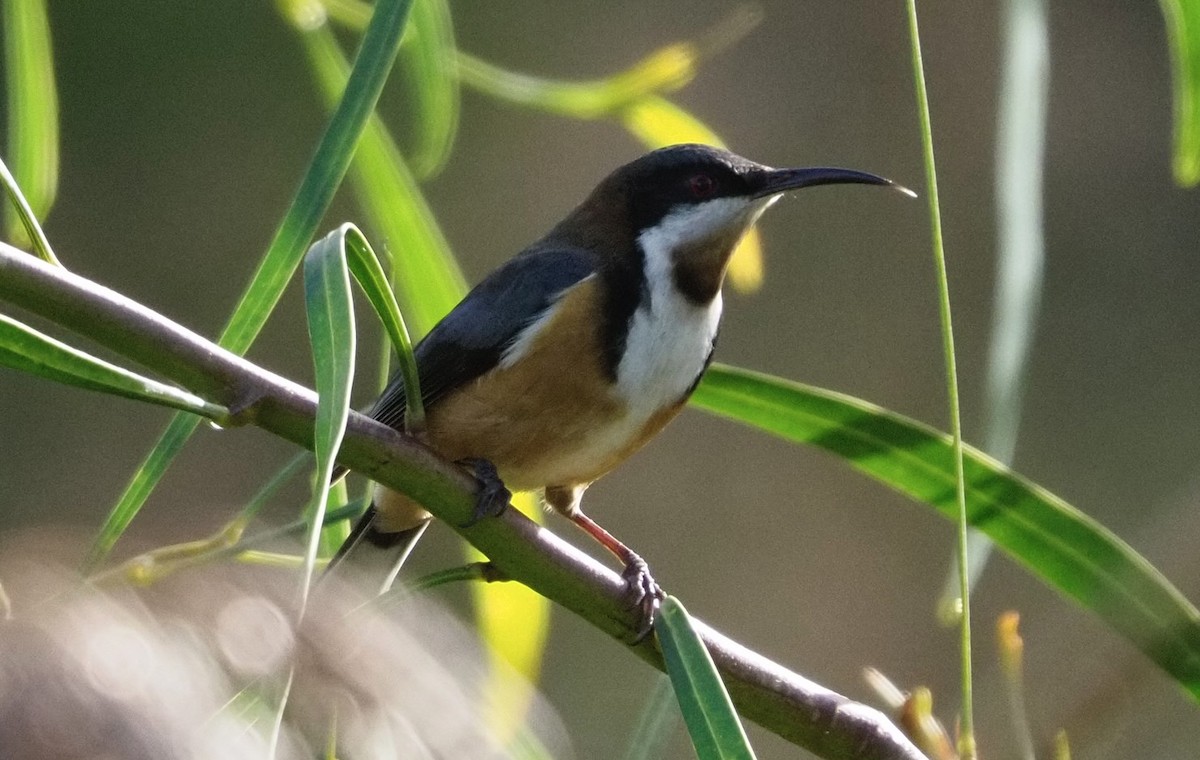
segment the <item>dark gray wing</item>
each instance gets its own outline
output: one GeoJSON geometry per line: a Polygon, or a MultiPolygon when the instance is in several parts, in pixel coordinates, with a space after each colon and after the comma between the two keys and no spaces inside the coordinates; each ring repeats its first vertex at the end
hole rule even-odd
{"type": "MultiPolygon", "coordinates": [[[[480,282],[414,349],[418,369],[423,400],[427,408],[443,396],[493,368],[524,327],[537,319],[559,294],[596,271],[594,257],[585,250],[551,247],[535,247],[509,261],[480,282]]],[[[394,374],[387,387],[370,412],[370,416],[397,429],[401,428],[406,405],[403,382],[398,374],[394,374]]]]}

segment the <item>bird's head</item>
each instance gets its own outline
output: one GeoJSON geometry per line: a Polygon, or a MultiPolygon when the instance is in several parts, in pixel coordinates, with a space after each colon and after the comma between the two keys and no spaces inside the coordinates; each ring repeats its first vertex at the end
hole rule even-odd
{"type": "Polygon", "coordinates": [[[633,254],[644,257],[647,271],[659,271],[672,277],[677,288],[686,298],[700,305],[709,303],[720,290],[730,258],[739,240],[763,211],[787,191],[823,184],[856,183],[901,187],[885,178],[859,171],[829,167],[776,169],[754,162],[722,149],[698,144],[683,144],[655,150],[621,167],[608,176],[576,212],[577,221],[588,227],[586,234],[617,255],[633,254]],[[620,235],[636,245],[606,244],[607,235],[620,235]]]}

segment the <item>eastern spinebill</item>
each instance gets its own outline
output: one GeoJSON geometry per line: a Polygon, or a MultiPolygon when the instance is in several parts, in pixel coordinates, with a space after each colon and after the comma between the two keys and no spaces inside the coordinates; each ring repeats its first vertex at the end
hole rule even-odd
{"type": "MultiPolygon", "coordinates": [[[[585,489],[640,448],[679,413],[711,361],[723,308],[721,289],[734,247],[759,216],[785,192],[823,184],[858,183],[904,188],[873,174],[838,168],[772,168],[711,146],[688,144],[655,150],[615,170],[551,231],[482,280],[414,349],[427,419],[425,441],[444,458],[469,466],[482,481],[479,514],[494,512],[508,502],[508,490],[542,490],[547,504],[589,534],[622,561],[632,603],[641,610],[645,634],[662,593],[641,557],[582,512],[580,504],[585,489]]],[[[371,504],[334,560],[365,544],[389,550],[397,567],[431,518],[429,512],[404,495],[377,485],[371,504]]],[[[397,373],[369,412],[373,418],[402,430],[406,401],[404,383],[397,373]]]]}

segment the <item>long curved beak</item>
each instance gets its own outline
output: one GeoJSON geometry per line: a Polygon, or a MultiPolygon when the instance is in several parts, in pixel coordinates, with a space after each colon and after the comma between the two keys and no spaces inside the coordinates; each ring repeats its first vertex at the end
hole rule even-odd
{"type": "Polygon", "coordinates": [[[809,167],[807,168],[767,169],[757,175],[761,186],[755,189],[754,197],[759,198],[775,195],[791,190],[820,185],[853,183],[886,186],[915,198],[917,194],[907,188],[881,176],[855,170],[833,167],[809,167]]]}

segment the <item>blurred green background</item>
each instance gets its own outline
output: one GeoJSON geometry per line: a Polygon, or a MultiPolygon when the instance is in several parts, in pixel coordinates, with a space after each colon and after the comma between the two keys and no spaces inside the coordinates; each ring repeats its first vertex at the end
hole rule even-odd
{"type": "MultiPolygon", "coordinates": [[[[1170,173],[1171,90],[1162,17],[1155,4],[1068,1],[1051,4],[1051,92],[1046,174],[1046,283],[1016,468],[1107,524],[1155,563],[1193,600],[1200,598],[1200,388],[1200,219],[1196,193],[1174,188],[1170,173]]],[[[60,197],[45,227],[63,263],[211,337],[222,327],[294,191],[325,119],[298,41],[269,3],[52,3],[63,147],[60,197]]],[[[657,578],[695,614],[753,648],[845,694],[870,700],[859,671],[872,664],[906,686],[931,686],[940,715],[952,720],[957,700],[956,633],[938,626],[933,612],[952,546],[953,526],[826,457],[691,411],[588,495],[589,512],[649,559],[657,578]]],[[[925,204],[859,188],[822,188],[781,201],[762,221],[768,279],[756,296],[729,294],[718,359],[847,392],[946,428],[942,362],[925,204]]],[[[922,173],[903,10],[899,4],[760,2],[766,20],[743,41],[702,64],[699,77],[673,98],[716,129],[735,151],[772,165],[839,164],[876,172],[920,190],[922,173]]],[[[1005,609],[1021,611],[1033,727],[1042,741],[1064,726],[1078,757],[1186,757],[1200,739],[1200,717],[1185,696],[1125,641],[1002,557],[990,568],[975,598],[979,738],[986,757],[1005,757],[1013,749],[993,649],[992,621],[1005,609]]],[[[545,231],[611,169],[642,152],[633,139],[611,123],[572,121],[523,110],[465,90],[458,142],[449,165],[425,189],[472,283],[545,231]]],[[[993,158],[999,41],[995,3],[928,1],[921,7],[968,441],[977,441],[994,267],[993,158]]],[[[0,528],[10,531],[60,524],[93,533],[165,423],[169,413],[0,370],[0,528]]],[[[461,48],[506,68],[558,78],[591,79],[623,68],[662,44],[701,35],[730,10],[721,2],[526,4],[458,0],[452,7],[461,48]]],[[[220,526],[292,449],[260,431],[201,432],[140,515],[117,553],[199,536],[220,526]]],[[[543,689],[562,713],[580,758],[617,756],[655,673],[576,619],[555,613],[543,689]]],[[[249,356],[276,372],[310,384],[312,374],[299,286],[294,286],[249,356]]],[[[413,561],[419,571],[458,561],[457,538],[436,529],[413,561]]],[[[384,96],[384,118],[403,138],[407,113],[398,80],[384,96]]],[[[759,757],[794,757],[799,751],[751,726],[759,757]]],[[[347,193],[323,227],[357,218],[347,193]]],[[[575,538],[566,522],[551,518],[552,529],[575,538]]],[[[688,757],[682,731],[672,751],[688,757]]],[[[364,376],[375,351],[361,351],[364,376]]]]}

